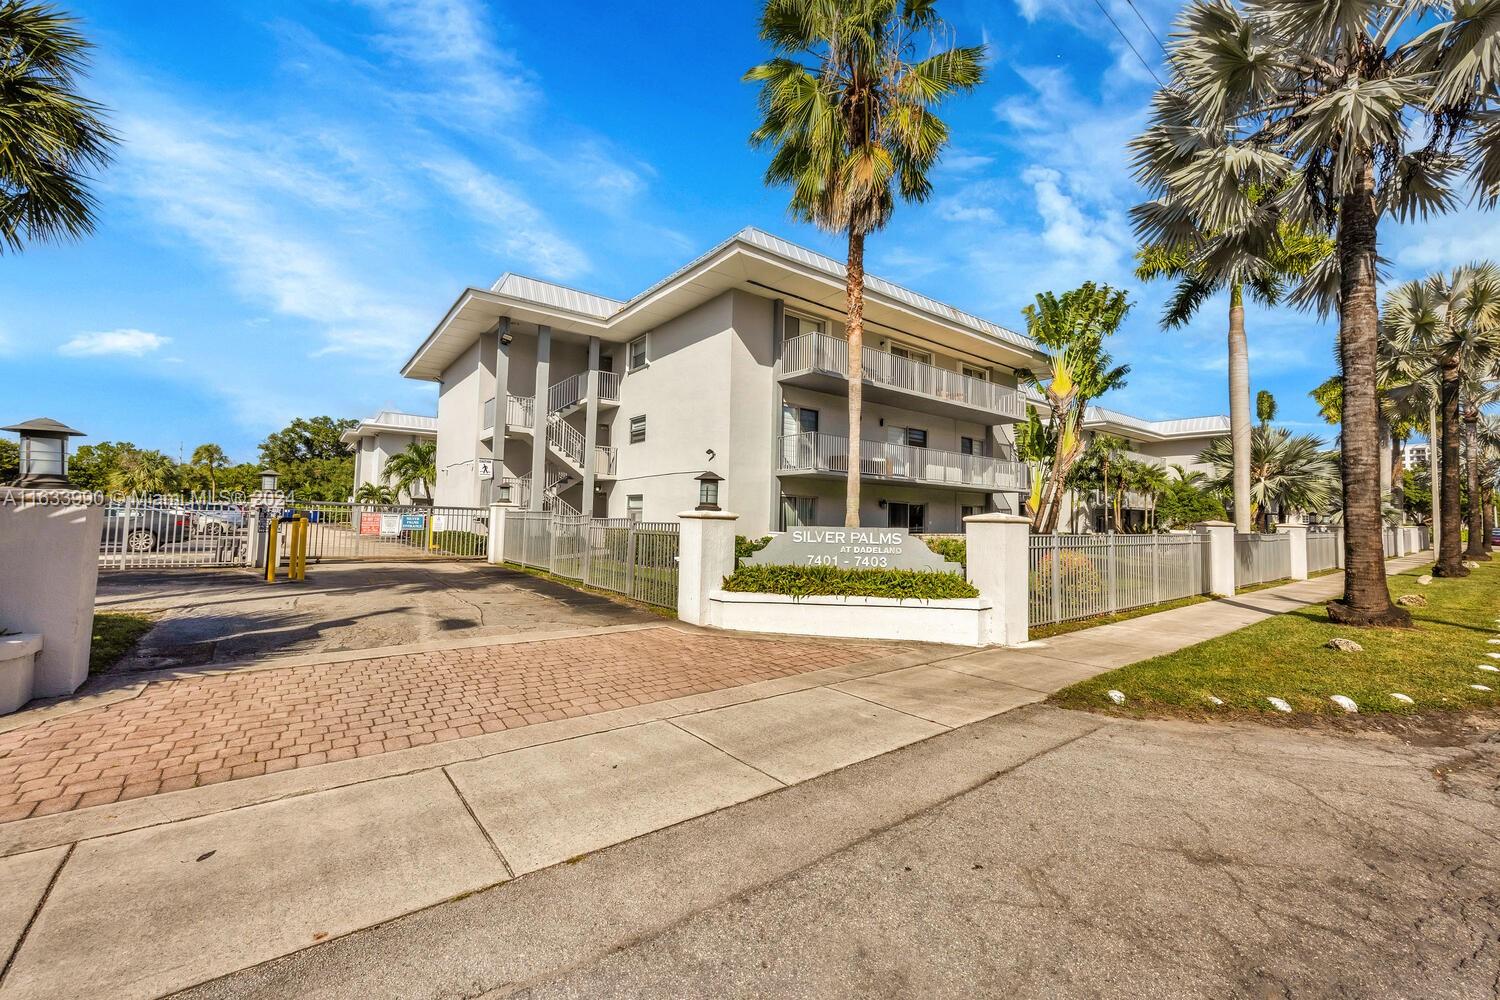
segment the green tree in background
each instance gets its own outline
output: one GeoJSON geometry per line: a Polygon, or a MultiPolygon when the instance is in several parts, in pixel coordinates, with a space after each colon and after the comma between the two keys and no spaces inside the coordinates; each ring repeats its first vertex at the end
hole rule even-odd
{"type": "Polygon", "coordinates": [[[934,112],[945,99],[975,88],[982,78],[983,47],[939,47],[948,30],[937,14],[935,0],[764,0],[759,35],[772,46],[774,58],[747,71],[744,80],[759,83],[760,123],[751,136],[751,144],[775,149],[764,178],[768,185],[791,187],[791,215],[847,238],[846,318],[849,422],[845,525],[856,528],[859,524],[865,238],[888,224],[898,197],[907,202],[925,201],[933,190],[928,175],[948,141],[948,126],[934,112]],[[924,58],[913,58],[919,48],[931,53],[924,58]]]}
{"type": "Polygon", "coordinates": [[[1257,391],[1255,404],[1257,420],[1262,428],[1268,428],[1275,419],[1277,412],[1277,404],[1273,395],[1270,391],[1264,389],[1257,391]]]}
{"type": "Polygon", "coordinates": [[[208,443],[197,446],[192,453],[191,460],[192,466],[203,470],[207,476],[210,493],[217,494],[218,490],[217,472],[229,464],[227,457],[221,447],[216,444],[208,443]]]}
{"type": "Polygon", "coordinates": [[[279,488],[302,499],[340,501],[346,500],[353,492],[354,459],[350,448],[340,440],[343,433],[357,426],[357,420],[318,416],[310,418],[296,418],[286,427],[270,435],[258,446],[262,464],[280,474],[279,488]]]}
{"type": "Polygon", "coordinates": [[[0,251],[20,252],[28,241],[48,241],[80,237],[92,232],[95,199],[86,186],[84,174],[109,162],[109,149],[117,140],[104,121],[104,108],[76,92],[77,75],[84,68],[90,44],[76,29],[77,21],[46,4],[16,0],[0,0],[0,251]]]}
{"type": "Polygon", "coordinates": [[[12,483],[19,477],[19,442],[6,438],[0,438],[0,485],[12,483]]]}
{"type": "Polygon", "coordinates": [[[436,468],[436,441],[413,441],[402,451],[387,459],[383,475],[386,483],[395,482],[395,491],[398,495],[403,493],[414,500],[420,499],[430,501],[437,475],[436,468]]]}

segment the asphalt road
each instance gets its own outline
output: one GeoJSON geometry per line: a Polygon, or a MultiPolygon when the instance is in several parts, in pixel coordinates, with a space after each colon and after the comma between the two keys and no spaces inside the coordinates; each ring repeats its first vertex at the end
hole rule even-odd
{"type": "Polygon", "coordinates": [[[190,997],[886,997],[1207,998],[1248,997],[1472,998],[1500,995],[1500,739],[1475,740],[1464,746],[1417,747],[1386,736],[1340,736],[1277,728],[1124,722],[1035,706],[988,720],[832,774],[205,985],[190,997]]]}

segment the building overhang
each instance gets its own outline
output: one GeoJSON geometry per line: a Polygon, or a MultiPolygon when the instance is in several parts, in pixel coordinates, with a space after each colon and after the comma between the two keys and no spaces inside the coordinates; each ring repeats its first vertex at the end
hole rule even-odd
{"type": "MultiPolygon", "coordinates": [[[[558,332],[624,343],[730,290],[741,289],[763,297],[783,299],[790,308],[836,319],[843,318],[846,291],[842,264],[757,230],[745,230],[624,304],[518,276],[508,275],[490,289],[467,288],[400,371],[407,378],[435,380],[483,334],[496,329],[501,320],[547,326],[558,332]]],[[[872,328],[897,331],[976,360],[1003,367],[1045,370],[1048,359],[1027,337],[871,275],[866,281],[865,316],[872,328]]]]}
{"type": "Polygon", "coordinates": [[[436,440],[437,435],[436,418],[413,414],[398,413],[394,411],[383,411],[379,415],[360,421],[355,427],[342,433],[340,439],[342,443],[352,445],[367,437],[372,437],[382,433],[394,433],[419,438],[436,440]]]}

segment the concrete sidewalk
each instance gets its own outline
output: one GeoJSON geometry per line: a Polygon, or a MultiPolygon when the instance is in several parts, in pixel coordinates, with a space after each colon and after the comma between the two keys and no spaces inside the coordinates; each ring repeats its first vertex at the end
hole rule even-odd
{"type": "MultiPolygon", "coordinates": [[[[155,997],[200,983],[798,783],[1028,703],[1096,673],[1193,644],[1338,593],[1340,577],[1331,576],[1053,638],[1024,648],[970,652],[934,647],[679,699],[0,825],[0,953],[7,954],[0,997],[155,997]]],[[[1422,562],[1410,556],[1390,564],[1397,571],[1422,562]]]]}

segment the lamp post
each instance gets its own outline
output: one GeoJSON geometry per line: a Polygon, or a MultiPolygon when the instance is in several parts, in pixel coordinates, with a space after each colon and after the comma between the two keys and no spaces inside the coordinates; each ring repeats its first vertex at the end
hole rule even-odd
{"type": "Polygon", "coordinates": [[[717,511],[721,509],[718,502],[719,494],[719,483],[723,481],[721,477],[711,471],[707,471],[694,478],[699,482],[699,502],[696,509],[702,511],[717,511]]]}
{"type": "Polygon", "coordinates": [[[260,470],[260,488],[263,493],[276,493],[278,486],[279,474],[273,470],[268,468],[260,470]]]}
{"type": "Polygon", "coordinates": [[[22,423],[2,428],[0,430],[17,433],[20,438],[19,446],[20,458],[18,486],[36,488],[63,488],[67,486],[67,438],[75,436],[83,436],[84,432],[78,431],[49,418],[38,418],[22,423]]]}

